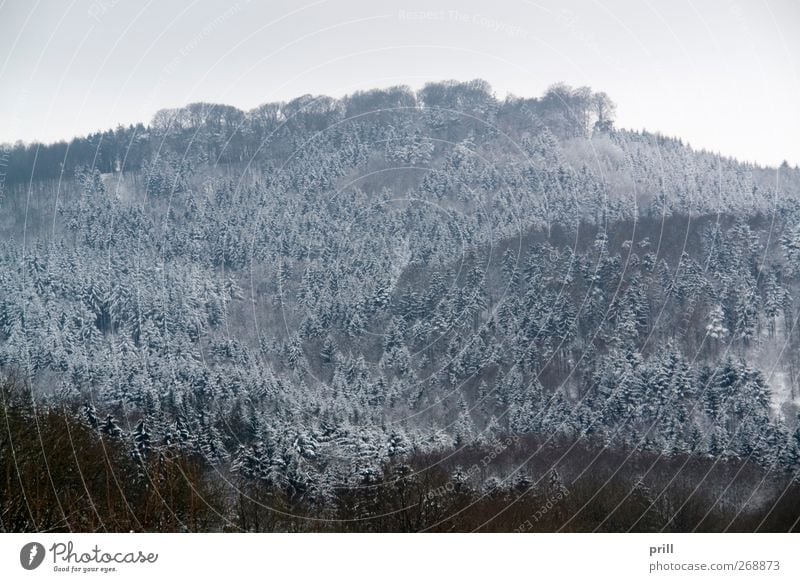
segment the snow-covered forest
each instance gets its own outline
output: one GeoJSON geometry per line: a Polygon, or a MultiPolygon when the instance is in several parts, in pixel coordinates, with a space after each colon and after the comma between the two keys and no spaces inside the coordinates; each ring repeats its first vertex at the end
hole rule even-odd
{"type": "Polygon", "coordinates": [[[462,506],[504,517],[489,529],[519,529],[545,502],[558,507],[537,525],[545,529],[720,529],[742,518],[741,527],[797,525],[800,463],[800,169],[764,168],[693,149],[679,139],[614,127],[615,105],[606,94],[557,84],[539,98],[496,98],[485,81],[431,83],[416,93],[404,86],[358,93],[339,99],[309,95],[247,111],[205,103],[159,112],[149,124],[123,127],[60,144],[11,146],[0,206],[0,352],[6,425],[20,428],[0,435],[1,529],[298,530],[472,530],[491,520],[475,514],[459,522],[462,506]],[[100,513],[72,522],[54,501],[34,512],[13,449],[37,423],[52,428],[48,447],[30,441],[30,477],[43,492],[50,487],[37,464],[73,434],[82,438],[80,473],[113,475],[117,456],[124,500],[104,504],[136,519],[103,523],[100,513]],[[587,517],[589,502],[604,506],[587,517]],[[612,516],[623,505],[626,518],[612,516]]]}

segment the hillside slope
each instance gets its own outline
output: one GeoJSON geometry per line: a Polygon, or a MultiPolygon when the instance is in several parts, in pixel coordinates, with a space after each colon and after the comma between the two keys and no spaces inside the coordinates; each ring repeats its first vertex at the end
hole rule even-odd
{"type": "MultiPolygon", "coordinates": [[[[404,87],[360,93],[339,100],[308,96],[246,112],[203,103],[159,113],[152,123],[50,146],[17,147],[12,152],[0,229],[0,364],[5,372],[28,379],[42,407],[70,407],[78,414],[116,418],[103,434],[120,433],[137,454],[148,456],[174,442],[218,472],[277,483],[299,499],[328,503],[338,487],[363,485],[404,459],[477,450],[514,435],[568,448],[570,443],[661,458],[747,464],[790,481],[800,468],[798,305],[792,299],[800,294],[800,171],[760,168],[692,149],[675,139],[613,128],[613,103],[603,94],[557,85],[540,98],[496,100],[485,82],[431,84],[416,94],[404,87]]],[[[515,473],[507,466],[494,465],[463,478],[476,492],[515,473]]],[[[567,484],[580,477],[582,466],[560,467],[567,484]]],[[[651,478],[630,474],[632,487],[651,478]]]]}

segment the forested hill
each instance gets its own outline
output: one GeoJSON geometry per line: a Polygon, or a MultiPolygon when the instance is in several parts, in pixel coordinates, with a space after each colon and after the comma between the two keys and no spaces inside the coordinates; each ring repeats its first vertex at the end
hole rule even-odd
{"type": "MultiPolygon", "coordinates": [[[[403,87],[359,93],[340,99],[306,96],[244,112],[228,106],[197,104],[158,113],[151,123],[48,146],[11,148],[0,217],[0,362],[5,374],[29,379],[40,406],[71,406],[100,437],[126,443],[140,460],[176,449],[195,456],[226,479],[265,482],[292,502],[331,504],[338,486],[371,483],[387,465],[420,455],[485,447],[517,434],[546,444],[579,442],[649,455],[742,463],[791,479],[800,468],[798,413],[800,258],[800,171],[788,167],[760,168],[689,148],[677,139],[613,128],[614,105],[605,94],[558,85],[538,99],[495,98],[486,82],[430,84],[416,93],[403,87]]],[[[458,473],[463,485],[477,491],[510,476],[496,465],[479,475],[458,473]]],[[[584,467],[559,466],[560,479],[569,484],[584,467]]],[[[542,475],[530,475],[533,489],[542,475]]]]}

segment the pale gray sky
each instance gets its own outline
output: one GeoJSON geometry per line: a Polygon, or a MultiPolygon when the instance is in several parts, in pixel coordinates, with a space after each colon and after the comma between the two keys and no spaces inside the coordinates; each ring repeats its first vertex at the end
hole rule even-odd
{"type": "Polygon", "coordinates": [[[763,164],[800,163],[800,2],[793,0],[605,0],[599,1],[487,0],[373,0],[177,1],[165,0],[0,0],[0,142],[62,139],[119,124],[149,120],[157,109],[199,101],[222,102],[246,109],[268,101],[285,100],[307,93],[338,96],[356,90],[404,83],[416,88],[431,80],[486,78],[499,95],[539,96],[550,84],[560,81],[606,91],[618,105],[618,125],[679,136],[693,145],[763,164]]]}

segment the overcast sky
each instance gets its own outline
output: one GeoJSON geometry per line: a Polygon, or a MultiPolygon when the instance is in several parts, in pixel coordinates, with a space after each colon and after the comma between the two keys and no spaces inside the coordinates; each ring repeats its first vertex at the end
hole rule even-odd
{"type": "Polygon", "coordinates": [[[537,96],[558,80],[607,92],[618,105],[617,126],[656,131],[682,138],[693,145],[761,164],[800,163],[800,3],[795,0],[604,0],[600,1],[502,0],[420,0],[412,2],[375,0],[260,1],[0,0],[0,141],[52,141],[150,118],[156,110],[197,101],[224,102],[247,110],[267,101],[287,100],[306,93],[338,96],[360,89],[406,84],[416,88],[431,80],[486,78],[499,95],[537,96]]]}

